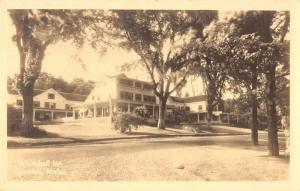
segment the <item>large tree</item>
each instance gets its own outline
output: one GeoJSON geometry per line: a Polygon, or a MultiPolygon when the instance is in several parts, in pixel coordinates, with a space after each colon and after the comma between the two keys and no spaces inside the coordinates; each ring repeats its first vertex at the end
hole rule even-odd
{"type": "Polygon", "coordinates": [[[260,42],[256,43],[259,47],[259,51],[257,51],[259,56],[260,62],[258,63],[262,69],[266,83],[265,84],[265,97],[268,120],[268,145],[270,154],[275,156],[279,155],[278,140],[277,130],[276,107],[276,72],[279,66],[283,66],[288,65],[288,60],[286,56],[285,52],[288,52],[288,43],[285,42],[285,37],[289,30],[289,12],[261,11],[248,11],[237,14],[239,18],[234,21],[239,27],[241,34],[254,34],[259,36],[260,42]]]}
{"type": "Polygon", "coordinates": [[[9,14],[11,18],[16,31],[13,39],[16,43],[19,52],[20,64],[20,71],[18,76],[17,85],[18,89],[23,98],[23,117],[22,124],[24,132],[24,135],[28,135],[32,132],[33,124],[33,91],[35,82],[39,76],[47,47],[59,40],[67,40],[72,39],[76,45],[81,45],[84,40],[84,36],[85,32],[84,27],[88,25],[91,20],[88,16],[85,11],[69,10],[9,10],[9,14]]]}
{"type": "Polygon", "coordinates": [[[251,104],[251,140],[254,145],[258,145],[258,105],[259,107],[258,97],[261,97],[262,82],[261,63],[262,58],[261,53],[260,41],[259,37],[252,34],[248,35],[242,35],[236,34],[232,36],[230,41],[231,45],[231,49],[230,53],[229,62],[230,63],[228,73],[231,78],[231,83],[234,87],[234,91],[248,96],[251,104]]]}
{"type": "Polygon", "coordinates": [[[214,21],[205,29],[204,37],[192,42],[193,50],[194,53],[193,56],[194,61],[191,68],[193,74],[201,76],[204,86],[204,90],[207,96],[207,126],[210,127],[211,125],[212,115],[214,108],[222,103],[222,98],[225,88],[225,84],[227,80],[227,70],[226,70],[228,66],[227,59],[229,48],[227,39],[229,34],[228,27],[225,27],[226,23],[214,21]]]}
{"type": "Polygon", "coordinates": [[[169,11],[139,10],[137,11],[125,10],[123,11],[111,11],[107,20],[111,28],[109,28],[111,35],[120,41],[119,45],[129,50],[133,50],[140,58],[140,62],[145,68],[153,84],[153,88],[154,94],[159,98],[159,113],[158,128],[165,129],[165,121],[168,97],[185,83],[188,74],[187,65],[190,61],[190,53],[191,47],[187,45],[196,38],[202,37],[202,29],[216,17],[216,11],[169,11]]]}

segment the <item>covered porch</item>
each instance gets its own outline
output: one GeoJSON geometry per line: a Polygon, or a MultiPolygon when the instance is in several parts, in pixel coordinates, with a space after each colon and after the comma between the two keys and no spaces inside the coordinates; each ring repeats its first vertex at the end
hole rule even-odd
{"type": "Polygon", "coordinates": [[[53,121],[58,119],[72,117],[73,115],[73,114],[72,110],[53,109],[37,108],[33,108],[33,120],[34,122],[39,121],[53,121]]]}
{"type": "Polygon", "coordinates": [[[86,104],[79,106],[75,106],[73,110],[74,115],[73,115],[75,119],[94,118],[103,117],[107,117],[111,116],[111,113],[119,111],[124,112],[133,112],[136,107],[145,106],[150,114],[151,118],[157,118],[159,110],[157,105],[153,104],[136,103],[132,102],[127,102],[118,100],[114,100],[110,102],[103,102],[90,104],[86,104]]]}
{"type": "MultiPolygon", "coordinates": [[[[192,112],[189,114],[190,120],[193,123],[202,123],[207,122],[207,112],[192,112]]],[[[228,123],[228,118],[229,116],[224,113],[220,112],[222,111],[214,111],[212,114],[211,121],[215,123],[228,123]]]]}

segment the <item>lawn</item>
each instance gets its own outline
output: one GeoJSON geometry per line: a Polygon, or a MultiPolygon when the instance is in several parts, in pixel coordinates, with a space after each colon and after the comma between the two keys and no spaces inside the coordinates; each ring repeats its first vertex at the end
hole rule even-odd
{"type": "Polygon", "coordinates": [[[191,128],[184,128],[187,126],[175,126],[169,127],[163,130],[148,126],[141,126],[136,130],[134,130],[130,133],[122,133],[111,128],[111,124],[107,121],[91,120],[80,120],[72,122],[53,124],[44,125],[40,125],[39,130],[35,130],[39,133],[35,136],[30,138],[26,137],[14,136],[8,136],[8,147],[41,145],[45,144],[49,145],[59,143],[61,144],[66,143],[77,143],[81,142],[88,143],[98,141],[125,139],[146,138],[164,137],[173,136],[213,136],[222,135],[245,134],[249,134],[249,129],[245,131],[246,130],[235,128],[230,128],[226,126],[215,126],[211,128],[204,126],[199,125],[196,129],[192,130],[191,128]]]}
{"type": "Polygon", "coordinates": [[[181,137],[128,140],[116,142],[108,142],[101,144],[67,145],[62,145],[53,147],[17,149],[8,149],[8,178],[11,180],[42,180],[65,181],[156,181],[246,181],[267,181],[288,180],[289,168],[289,162],[287,158],[283,157],[278,158],[267,156],[266,139],[265,135],[260,135],[261,145],[257,147],[251,145],[249,136],[245,135],[234,135],[236,136],[181,137]],[[61,165],[56,166],[38,165],[47,161],[53,161],[61,165]]]}
{"type": "MultiPolygon", "coordinates": [[[[43,125],[39,127],[48,133],[46,137],[35,138],[9,137],[9,141],[24,143],[16,147],[8,147],[8,179],[13,180],[43,180],[66,181],[86,181],[90,180],[97,181],[175,181],[248,181],[272,181],[289,179],[289,160],[285,157],[269,157],[267,149],[267,134],[264,130],[259,132],[259,146],[252,146],[250,139],[249,129],[242,129],[224,126],[214,126],[210,129],[199,126],[197,135],[189,129],[168,128],[164,130],[160,130],[154,127],[143,126],[129,134],[123,134],[110,128],[108,123],[100,123],[96,121],[83,122],[85,121],[51,125],[43,125]],[[29,145],[33,142],[37,145],[29,145]],[[62,144],[57,143],[62,140],[62,144]]],[[[279,140],[282,155],[284,150],[284,136],[279,132],[279,140]]]]}

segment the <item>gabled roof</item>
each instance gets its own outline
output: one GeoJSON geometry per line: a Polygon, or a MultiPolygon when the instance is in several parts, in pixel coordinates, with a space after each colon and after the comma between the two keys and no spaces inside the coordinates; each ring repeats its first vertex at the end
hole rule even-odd
{"type": "MultiPolygon", "coordinates": [[[[76,94],[72,93],[60,92],[52,88],[50,88],[46,90],[38,89],[34,89],[34,96],[36,96],[50,89],[52,89],[58,93],[62,96],[67,100],[72,101],[84,101],[87,97],[89,95],[76,94]]],[[[16,92],[9,92],[9,94],[18,95],[20,94],[16,92]]]]}
{"type": "Polygon", "coordinates": [[[85,100],[88,96],[89,95],[74,94],[72,93],[58,92],[60,94],[66,99],[72,101],[85,101],[85,100]]]}
{"type": "Polygon", "coordinates": [[[113,75],[107,75],[107,77],[112,78],[120,78],[118,77],[125,78],[129,78],[123,73],[119,74],[113,75]]]}
{"type": "Polygon", "coordinates": [[[56,90],[52,88],[48,89],[43,91],[46,91],[51,89],[55,91],[65,98],[66,100],[73,101],[84,101],[87,97],[89,95],[84,95],[72,93],[61,92],[56,90]]]}
{"type": "MultiPolygon", "coordinates": [[[[38,89],[34,89],[33,96],[39,95],[40,94],[44,92],[45,91],[47,90],[38,89]]],[[[16,90],[17,91],[12,91],[8,90],[8,93],[14,95],[20,95],[20,93],[16,90]]]]}
{"type": "Polygon", "coordinates": [[[126,74],[122,73],[114,75],[107,75],[108,78],[119,78],[133,80],[134,81],[143,83],[148,84],[152,84],[152,82],[142,80],[133,78],[126,76],[126,74]]]}
{"type": "Polygon", "coordinates": [[[206,95],[198,95],[200,96],[196,96],[183,98],[171,96],[172,100],[176,102],[183,103],[189,103],[193,102],[206,101],[207,97],[206,95]]]}
{"type": "Polygon", "coordinates": [[[38,95],[44,92],[45,91],[47,90],[38,89],[34,89],[34,96],[38,95]]]}

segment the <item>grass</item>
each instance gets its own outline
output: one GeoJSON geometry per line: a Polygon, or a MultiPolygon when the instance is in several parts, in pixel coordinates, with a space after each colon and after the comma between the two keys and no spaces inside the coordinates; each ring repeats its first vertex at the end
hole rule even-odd
{"type": "Polygon", "coordinates": [[[8,178],[11,180],[42,180],[65,181],[267,181],[288,180],[289,162],[287,158],[271,157],[267,155],[266,146],[262,145],[258,148],[250,144],[250,140],[248,136],[229,136],[227,137],[194,137],[174,138],[147,140],[136,140],[103,144],[77,145],[72,146],[26,149],[17,149],[9,150],[8,155],[9,167],[8,178]],[[26,175],[20,173],[32,170],[44,173],[47,169],[44,167],[38,167],[22,166],[20,161],[26,161],[35,162],[53,160],[62,162],[62,167],[57,169],[66,173],[62,175],[58,174],[26,175]],[[184,169],[175,168],[179,165],[183,165],[184,169]]]}
{"type": "MultiPolygon", "coordinates": [[[[197,137],[175,137],[143,139],[135,139],[113,140],[101,142],[86,142],[82,144],[68,144],[8,149],[8,180],[19,180],[30,181],[34,180],[61,181],[171,181],[273,181],[289,179],[289,159],[284,157],[271,157],[267,155],[267,132],[259,132],[259,146],[253,146],[250,139],[250,135],[197,137]],[[48,167],[36,165],[48,161],[57,161],[63,165],[56,167],[52,166],[48,167]],[[23,165],[27,161],[33,165],[23,165]],[[183,169],[178,169],[177,166],[183,166],[183,169]]],[[[38,138],[26,139],[26,141],[46,141],[50,139],[62,139],[66,138],[80,140],[108,137],[132,137],[139,135],[181,134],[184,130],[180,129],[171,129],[161,130],[149,127],[142,127],[131,134],[123,134],[109,128],[107,124],[91,123],[72,123],[56,125],[42,126],[35,132],[38,138]]],[[[215,127],[211,129],[201,128],[200,131],[226,132],[231,133],[232,129],[224,127],[215,127]]],[[[284,149],[284,137],[280,135],[279,139],[281,154],[284,149]]]]}

